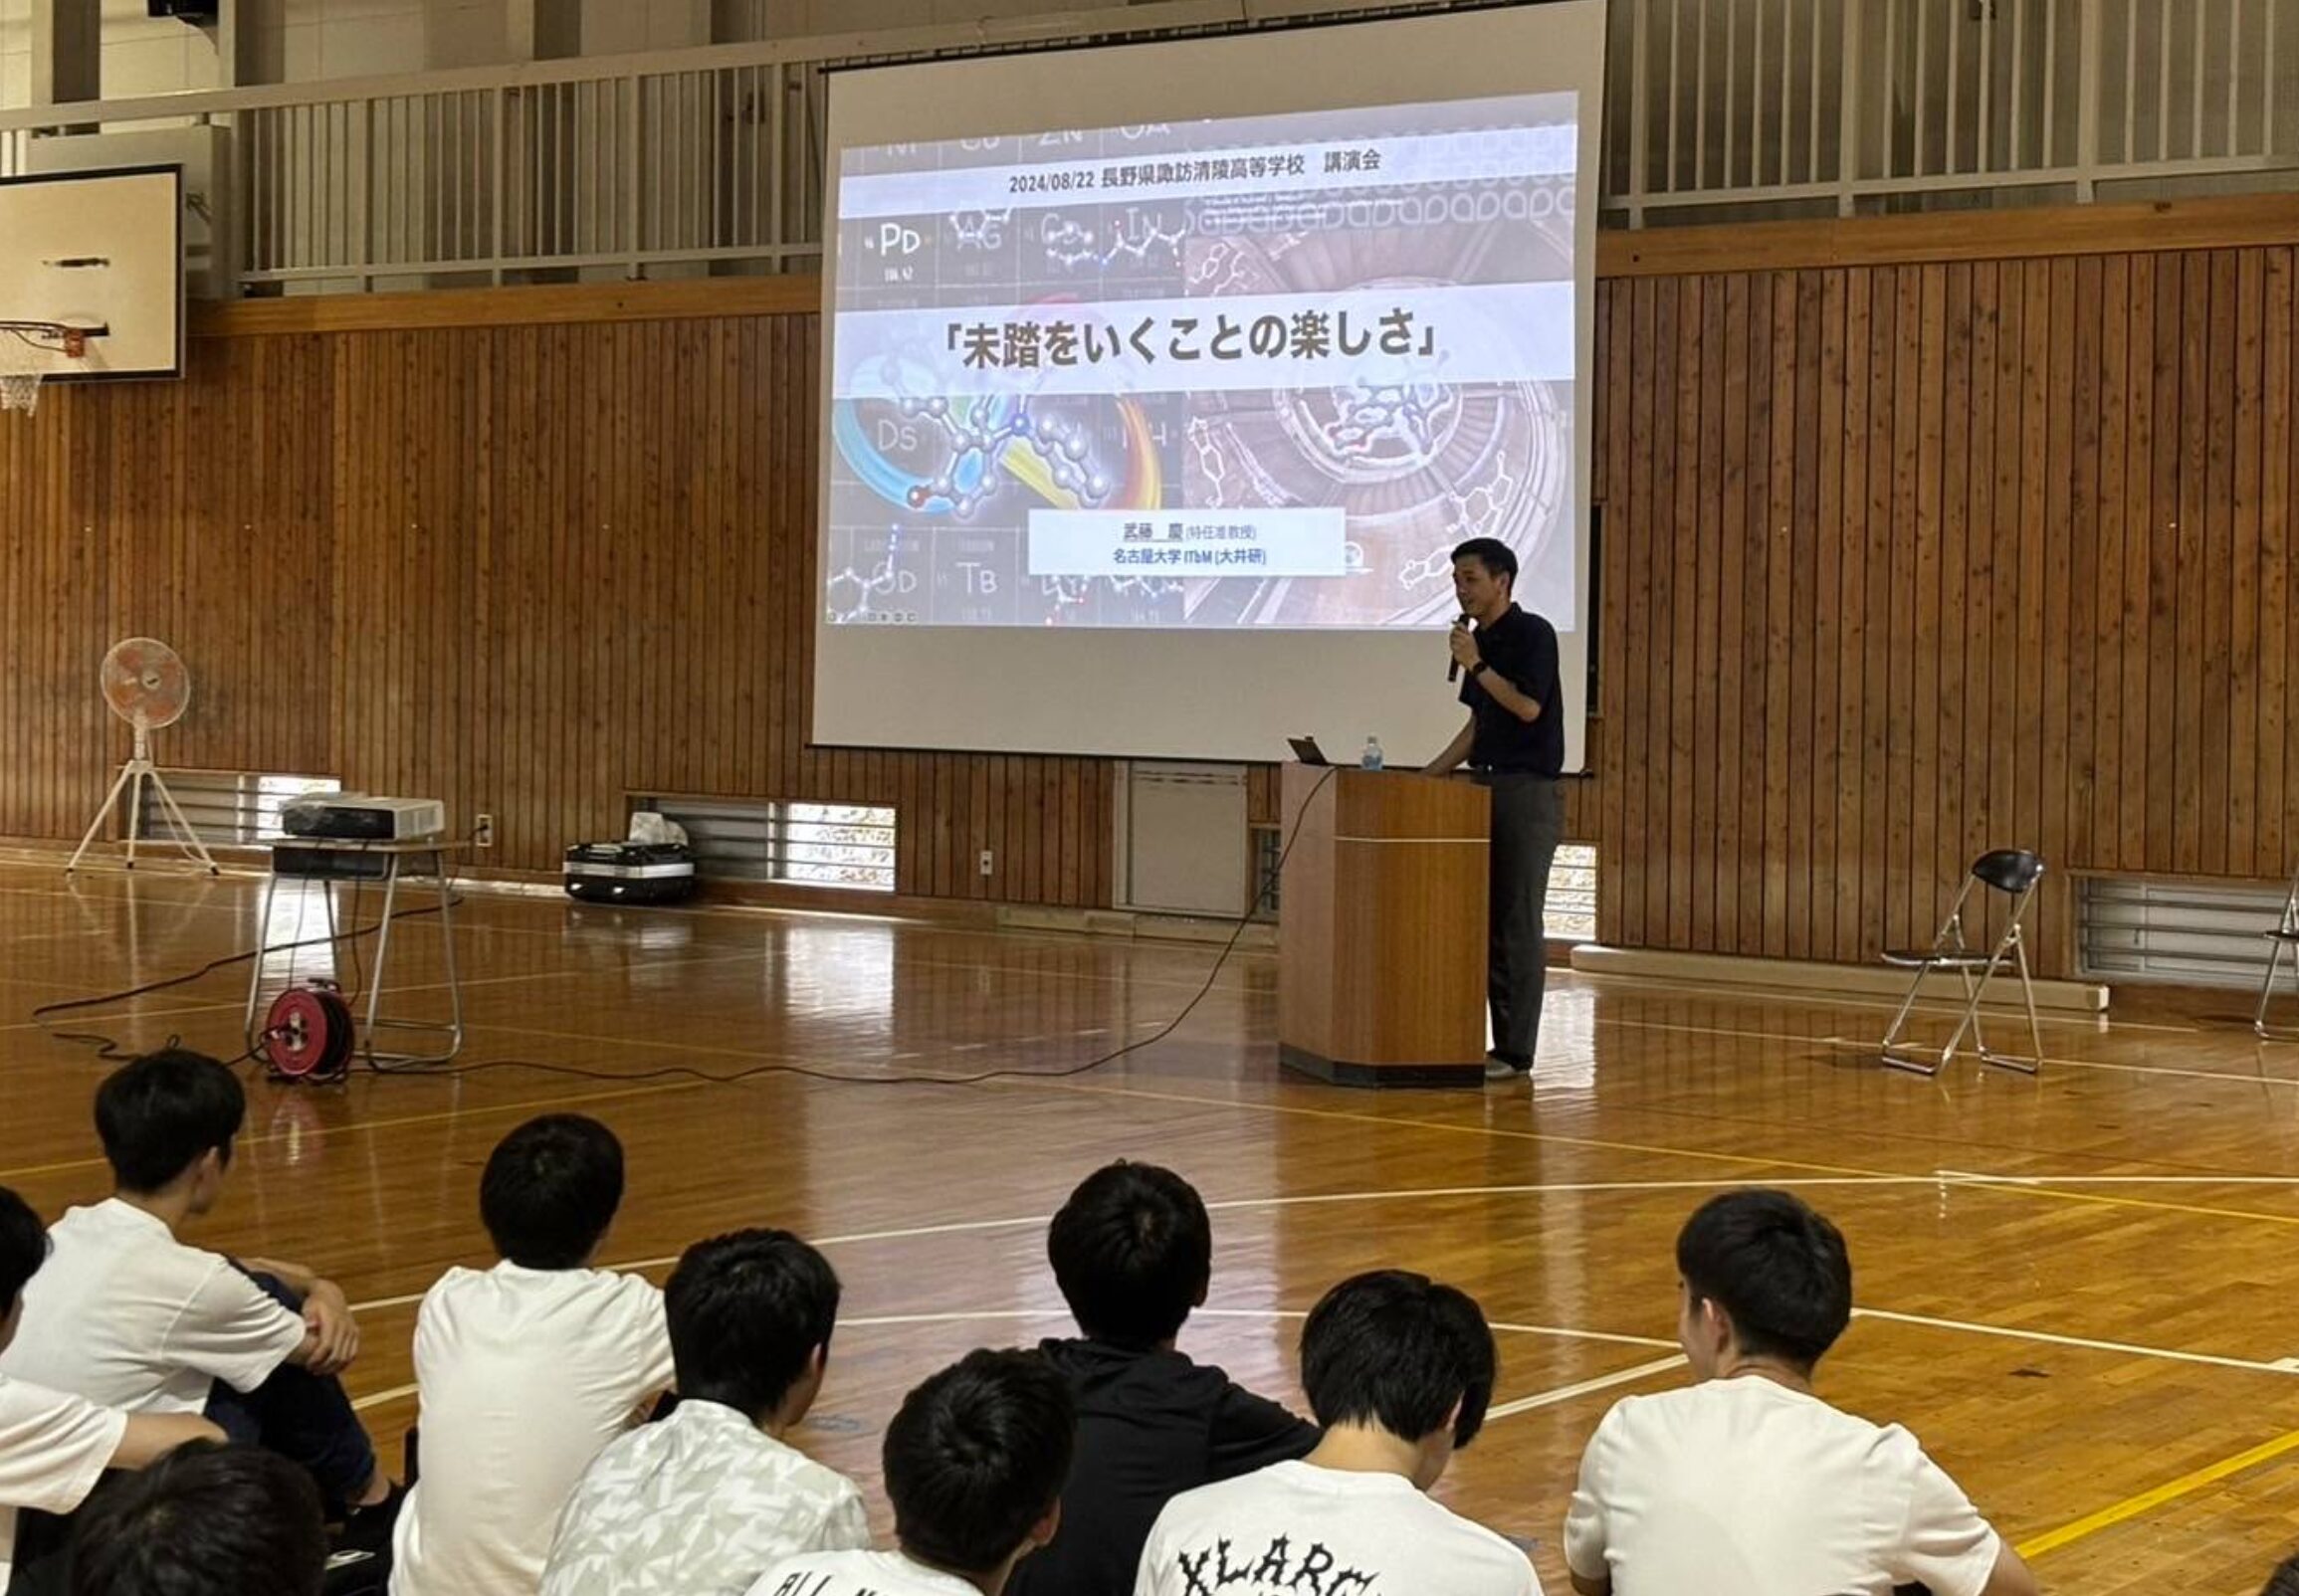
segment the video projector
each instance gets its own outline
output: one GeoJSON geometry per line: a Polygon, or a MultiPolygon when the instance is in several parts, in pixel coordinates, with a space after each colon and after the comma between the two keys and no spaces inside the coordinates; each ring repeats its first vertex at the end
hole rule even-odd
{"type": "Polygon", "coordinates": [[[288,802],[282,809],[282,828],[289,836],[342,840],[390,842],[430,838],[445,832],[446,822],[444,804],[439,800],[335,793],[314,795],[288,802]]]}

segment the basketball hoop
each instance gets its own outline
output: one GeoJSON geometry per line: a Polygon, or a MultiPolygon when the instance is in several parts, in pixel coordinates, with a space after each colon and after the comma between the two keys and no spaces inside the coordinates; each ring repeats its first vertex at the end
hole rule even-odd
{"type": "Polygon", "coordinates": [[[36,410],[43,381],[58,371],[57,358],[79,362],[87,357],[89,337],[104,335],[109,329],[103,325],[79,325],[43,320],[0,320],[0,412],[21,411],[29,415],[36,410]]]}

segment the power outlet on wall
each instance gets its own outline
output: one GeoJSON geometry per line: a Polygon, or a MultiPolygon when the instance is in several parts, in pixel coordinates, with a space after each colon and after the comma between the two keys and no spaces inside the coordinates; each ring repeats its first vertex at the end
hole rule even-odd
{"type": "Polygon", "coordinates": [[[994,854],[992,850],[985,849],[980,852],[978,862],[978,872],[981,877],[987,878],[993,875],[994,869],[994,854]]]}
{"type": "Polygon", "coordinates": [[[495,817],[489,813],[482,813],[477,816],[473,834],[474,845],[482,849],[492,848],[495,844],[495,817]]]}

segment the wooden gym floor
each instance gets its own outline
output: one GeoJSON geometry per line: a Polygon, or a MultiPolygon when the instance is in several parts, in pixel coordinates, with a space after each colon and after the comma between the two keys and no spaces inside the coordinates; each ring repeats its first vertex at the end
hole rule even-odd
{"type": "MultiPolygon", "coordinates": [[[[905,1387],[965,1347],[1060,1333],[1066,1320],[1042,1259],[1043,1221],[1082,1172],[1120,1154],[1173,1165],[1215,1205],[1214,1291],[1184,1347],[1294,1401],[1290,1340],[1323,1286],[1366,1266],[1414,1266],[1471,1290],[1502,1331],[1504,1371],[1493,1423],[1440,1490],[1453,1504],[1528,1542],[1549,1590],[1567,1589],[1557,1539],[1581,1443],[1612,1398],[1674,1382],[1672,1237],[1683,1215],[1709,1191],[1750,1182],[1794,1186],[1843,1225],[1853,1249],[1860,1316],[1821,1372],[1824,1392],[1853,1411],[1907,1422],[2058,1591],[2252,1593],[2299,1533],[2299,1049],[2254,1046],[2244,998],[2121,1005],[2113,1023],[2051,1020],[2040,1082],[1958,1067],[1936,1083],[1876,1070],[1848,1041],[1880,1033],[1886,1009],[1560,976],[1553,985],[1536,1090],[1372,1096],[1281,1078],[1273,1063],[1274,958],[1240,954],[1173,1038],[1086,1076],[968,1086],[832,1084],[775,1074],[729,1086],[649,1073],[795,1064],[863,1077],[1068,1067],[1163,1024],[1200,988],[1214,950],[824,914],[593,910],[547,897],[469,896],[458,918],[474,1062],[523,1058],[597,1073],[598,1080],[508,1069],[444,1079],[360,1078],[333,1090],[256,1086],[231,1194],[203,1234],[215,1246],[300,1259],[340,1280],[363,1308],[365,1350],[349,1381],[381,1439],[412,1419],[408,1345],[417,1297],[446,1264],[484,1261],[476,1173],[496,1138],[528,1113],[578,1107],[612,1123],[629,1149],[630,1193],[605,1258],[660,1277],[685,1243],[744,1223],[788,1226],[824,1245],[847,1286],[831,1377],[805,1444],[876,1491],[878,1431],[905,1387]]],[[[259,880],[95,872],[72,885],[47,861],[0,866],[0,990],[9,1084],[0,1176],[50,1215],[104,1189],[87,1108],[102,1068],[92,1049],[46,1038],[32,1007],[182,972],[255,943],[259,880]]],[[[236,1054],[245,964],[171,991],[55,1021],[146,1048],[168,1038],[236,1054]]],[[[437,929],[406,921],[393,981],[436,983],[437,929]]],[[[273,939],[318,933],[318,902],[282,891],[273,939]]]]}

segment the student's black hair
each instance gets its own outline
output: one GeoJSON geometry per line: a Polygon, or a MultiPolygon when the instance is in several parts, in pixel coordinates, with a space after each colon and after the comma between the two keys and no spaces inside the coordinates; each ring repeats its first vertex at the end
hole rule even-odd
{"type": "Polygon", "coordinates": [[[624,1157],[620,1141],[608,1127],[589,1116],[557,1112],[532,1118],[511,1131],[493,1150],[481,1179],[481,1216],[499,1254],[516,1265],[538,1270],[563,1270],[581,1266],[592,1254],[617,1212],[624,1190],[624,1157]]]}
{"type": "Polygon", "coordinates": [[[773,1413],[805,1370],[812,1349],[829,1345],[842,1290],[834,1272],[819,1252],[787,1231],[748,1229],[695,1243],[683,1256],[666,1286],[666,1310],[680,1396],[723,1403],[757,1421],[773,1413]]]}
{"type": "Polygon", "coordinates": [[[101,1493],[79,1516],[73,1536],[72,1589],[74,1596],[317,1596],[329,1550],[318,1493],[308,1474],[283,1456],[259,1447],[192,1442],[101,1493]]]}
{"type": "Polygon", "coordinates": [[[1001,1567],[1058,1501],[1068,1477],[1075,1439],[1076,1409],[1067,1381],[1037,1352],[982,1349],[934,1375],[909,1393],[885,1434],[883,1453],[885,1488],[895,1511],[897,1540],[908,1555],[946,1571],[970,1576],[1001,1567]]]}
{"type": "Polygon", "coordinates": [[[1416,1441],[1442,1427],[1459,1404],[1452,1436],[1456,1447],[1467,1447],[1482,1427],[1497,1375],[1497,1349],[1489,1325],[1476,1301],[1458,1290],[1405,1271],[1380,1271],[1358,1275],[1332,1288],[1311,1311],[1301,1334],[1302,1380],[1314,1414],[1323,1426],[1368,1422],[1402,1439],[1416,1441]]]}
{"type": "Polygon", "coordinates": [[[48,1255],[48,1239],[40,1218],[14,1190],[0,1186],[0,1317],[7,1313],[48,1255]]]}
{"type": "Polygon", "coordinates": [[[1744,1352],[1781,1357],[1807,1372],[1840,1336],[1849,1321],[1852,1299],[1852,1272],[1843,1237],[1836,1227],[1799,1198],[1778,1190],[1751,1189],[1720,1194],[1699,1207],[1682,1228],[1675,1247],[1678,1269],[1693,1299],[1714,1301],[1731,1319],[1737,1344],[1744,1352]]]}
{"type": "Polygon", "coordinates": [[[2299,1596],[2299,1554],[2295,1554],[2277,1566],[2259,1596],[2299,1596]]]}
{"type": "Polygon", "coordinates": [[[1160,1166],[1120,1160],[1092,1172],[1072,1193],[1048,1228],[1047,1252],[1058,1286],[1081,1330],[1090,1338],[1135,1348],[1149,1348],[1173,1337],[1204,1294],[1210,1276],[1211,1226],[1202,1199],[1187,1181],[1160,1166]]]}
{"type": "Polygon", "coordinates": [[[95,1103],[96,1128],[119,1189],[144,1194],[166,1187],[210,1149],[217,1149],[226,1165],[245,1114],[245,1093],[237,1077],[216,1058],[173,1046],[136,1058],[107,1077],[99,1088],[95,1103]]]}

